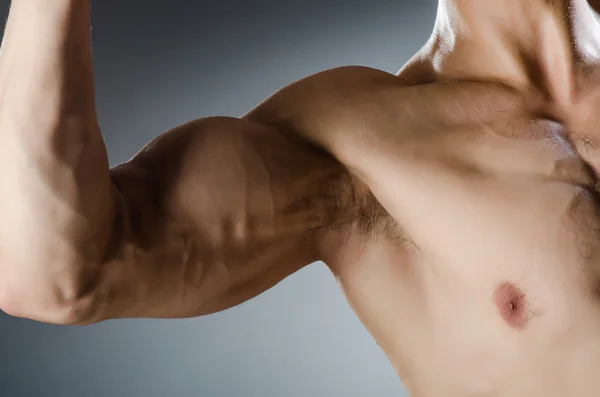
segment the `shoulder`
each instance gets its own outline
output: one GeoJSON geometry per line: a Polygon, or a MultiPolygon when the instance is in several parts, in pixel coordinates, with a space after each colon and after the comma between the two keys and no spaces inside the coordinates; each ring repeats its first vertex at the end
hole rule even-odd
{"type": "MultiPolygon", "coordinates": [[[[291,127],[295,127],[299,133],[306,132],[301,130],[310,128],[314,129],[326,126],[330,129],[341,122],[361,113],[375,92],[374,88],[383,86],[396,84],[400,81],[396,76],[380,70],[361,66],[345,66],[324,71],[296,81],[282,88],[266,99],[245,115],[245,119],[258,121],[264,124],[279,124],[286,123],[291,127]]],[[[306,131],[309,136],[311,131],[306,131]]]]}

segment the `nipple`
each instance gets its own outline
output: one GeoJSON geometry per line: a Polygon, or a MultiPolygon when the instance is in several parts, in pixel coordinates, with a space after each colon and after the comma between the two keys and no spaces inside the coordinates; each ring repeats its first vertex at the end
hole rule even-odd
{"type": "Polygon", "coordinates": [[[529,322],[529,318],[528,314],[529,310],[526,296],[516,285],[507,282],[500,285],[495,292],[495,301],[500,314],[502,317],[510,327],[518,330],[522,330],[526,328],[529,322]]]}

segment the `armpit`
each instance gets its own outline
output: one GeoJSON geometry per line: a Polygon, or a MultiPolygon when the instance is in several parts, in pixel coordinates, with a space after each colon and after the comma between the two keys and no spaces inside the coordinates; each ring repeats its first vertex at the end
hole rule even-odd
{"type": "Polygon", "coordinates": [[[330,215],[328,222],[331,229],[349,232],[358,233],[365,237],[381,236],[393,240],[400,240],[404,241],[408,239],[398,222],[388,213],[366,185],[344,168],[331,181],[327,192],[328,198],[323,202],[330,207],[323,210],[330,215]]]}

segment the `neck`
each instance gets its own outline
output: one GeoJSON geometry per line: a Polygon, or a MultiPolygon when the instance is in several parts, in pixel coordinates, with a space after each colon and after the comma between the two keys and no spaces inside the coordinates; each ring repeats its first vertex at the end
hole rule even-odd
{"type": "Polygon", "coordinates": [[[586,0],[440,0],[434,31],[428,43],[401,72],[413,80],[454,80],[458,79],[481,80],[494,80],[517,86],[536,84],[536,80],[551,78],[555,80],[571,74],[574,65],[600,62],[600,30],[595,13],[586,0]]]}

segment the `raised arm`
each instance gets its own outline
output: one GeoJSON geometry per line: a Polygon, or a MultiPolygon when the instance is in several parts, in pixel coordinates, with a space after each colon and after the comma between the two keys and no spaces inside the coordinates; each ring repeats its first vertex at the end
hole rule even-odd
{"type": "Polygon", "coordinates": [[[201,315],[230,307],[262,292],[295,271],[319,258],[315,242],[318,231],[335,223],[344,206],[338,193],[345,178],[342,167],[321,151],[303,141],[252,121],[227,118],[213,118],[194,121],[162,135],[128,162],[109,171],[106,153],[96,118],[89,30],[89,0],[13,0],[0,59],[0,214],[0,308],[11,314],[46,322],[78,324],[125,317],[184,317],[201,315]]]}

